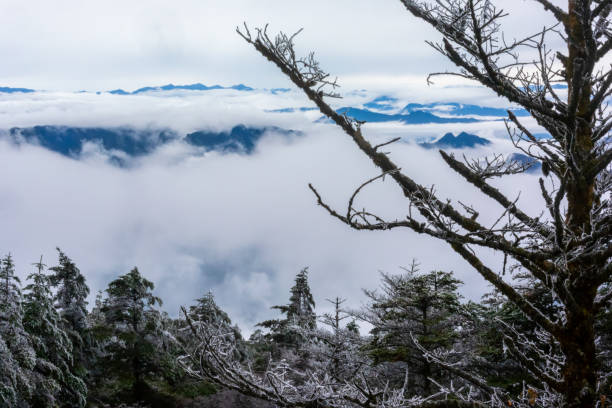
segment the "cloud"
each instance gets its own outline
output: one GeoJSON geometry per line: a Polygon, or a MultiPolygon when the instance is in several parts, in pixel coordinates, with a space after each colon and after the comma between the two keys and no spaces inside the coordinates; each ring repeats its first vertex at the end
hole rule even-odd
{"type": "MultiPolygon", "coordinates": [[[[0,189],[1,251],[14,253],[21,277],[29,272],[31,263],[43,252],[47,265],[55,262],[54,246],[59,246],[79,264],[94,292],[137,264],[143,274],[156,283],[156,292],[165,300],[165,309],[174,316],[179,308],[212,289],[219,303],[248,334],[255,323],[275,315],[268,307],[287,302],[294,275],[305,266],[310,266],[310,280],[319,313],[330,309],[324,299],[339,296],[349,299],[348,306],[356,307],[365,299],[360,289],[377,287],[380,269],[393,274],[416,258],[424,269],[454,270],[466,284],[462,290],[467,298],[476,299],[488,290],[486,283],[444,244],[409,231],[367,232],[352,231],[319,208],[306,184],[313,183],[332,206],[343,209],[354,188],[378,172],[342,131],[333,126],[311,122],[320,115],[313,111],[290,114],[265,113],[267,109],[286,106],[302,106],[307,102],[298,94],[274,96],[264,92],[242,93],[216,91],[203,94],[186,94],[163,96],[127,96],[55,93],[3,96],[0,100],[0,128],[46,124],[86,126],[165,126],[182,133],[202,128],[226,129],[238,123],[276,126],[304,131],[304,137],[289,139],[271,133],[261,140],[252,156],[212,152],[197,156],[186,144],[171,143],[146,156],[138,158],[135,166],[122,170],[104,161],[105,152],[91,145],[83,160],[73,160],[32,145],[15,146],[0,140],[0,189]]],[[[443,164],[438,154],[407,143],[391,145],[391,157],[420,184],[435,185],[441,196],[480,204],[482,221],[493,222],[500,210],[487,201],[443,164]]],[[[469,155],[512,151],[510,144],[502,138],[503,122],[406,126],[390,123],[365,125],[364,130],[371,140],[384,140],[398,134],[411,140],[465,130],[493,139],[492,146],[464,153],[469,155]]],[[[390,180],[369,187],[356,202],[392,219],[406,214],[406,200],[390,180]]],[[[525,174],[499,187],[513,197],[522,189],[521,203],[533,212],[540,206],[534,177],[525,174]]],[[[482,254],[494,267],[501,265],[494,253],[482,254]]]]}

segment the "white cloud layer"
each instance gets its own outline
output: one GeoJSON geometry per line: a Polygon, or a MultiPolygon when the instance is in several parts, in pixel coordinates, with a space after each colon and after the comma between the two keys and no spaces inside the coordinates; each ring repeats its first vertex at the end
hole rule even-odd
{"type": "MultiPolygon", "coordinates": [[[[357,307],[364,299],[360,289],[377,287],[380,270],[394,273],[417,258],[425,271],[434,268],[453,270],[466,283],[462,290],[466,298],[477,299],[488,290],[484,281],[444,244],[408,231],[356,232],[337,222],[316,205],[307,183],[313,183],[333,206],[343,209],[354,188],[378,172],[343,133],[331,125],[312,123],[320,114],[313,112],[290,114],[266,113],[267,109],[291,106],[305,106],[306,101],[297,94],[273,96],[263,92],[253,93],[218,91],[168,96],[125,96],[55,93],[2,96],[0,103],[0,127],[43,125],[169,127],[183,133],[202,128],[227,129],[236,124],[273,125],[305,131],[305,136],[287,140],[271,134],[263,139],[252,156],[212,153],[194,157],[189,146],[174,142],[139,160],[131,169],[120,169],[106,163],[103,152],[94,149],[80,162],[31,145],[13,146],[2,140],[0,146],[0,220],[2,224],[0,251],[14,253],[20,275],[24,277],[42,252],[48,265],[55,262],[54,246],[59,246],[78,263],[94,292],[135,265],[158,286],[156,290],[166,303],[165,309],[175,316],[180,304],[186,304],[212,289],[222,307],[249,333],[254,323],[275,315],[269,306],[286,302],[294,276],[303,266],[310,266],[310,282],[321,313],[329,307],[323,299],[339,296],[348,298],[350,306],[357,307]]],[[[481,219],[492,222],[500,211],[444,165],[438,154],[405,142],[390,147],[394,159],[421,184],[435,184],[441,195],[482,206],[481,219]]],[[[395,124],[365,125],[366,135],[375,140],[402,134],[407,141],[466,130],[494,140],[493,145],[471,153],[511,152],[510,144],[503,138],[503,122],[480,123],[407,126],[395,124]]],[[[357,203],[388,217],[403,217],[407,204],[390,180],[367,189],[357,203]]],[[[534,176],[518,176],[501,188],[513,197],[522,189],[521,202],[532,213],[540,206],[534,176]]],[[[483,256],[496,266],[501,265],[492,253],[483,256]]],[[[353,97],[349,102],[363,102],[368,98],[353,97]]]]}

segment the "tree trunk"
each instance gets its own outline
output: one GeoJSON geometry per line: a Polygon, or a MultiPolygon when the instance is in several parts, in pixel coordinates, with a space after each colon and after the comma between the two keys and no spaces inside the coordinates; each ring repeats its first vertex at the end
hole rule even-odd
{"type": "MultiPolygon", "coordinates": [[[[591,78],[574,82],[574,76],[583,76],[590,71],[586,65],[589,58],[587,54],[589,47],[585,40],[584,33],[585,16],[581,0],[568,0],[568,59],[566,65],[566,78],[568,85],[568,105],[575,103],[576,111],[575,120],[568,116],[568,134],[566,138],[566,148],[569,152],[567,165],[570,176],[567,181],[567,212],[566,220],[568,229],[578,237],[591,232],[591,214],[594,198],[594,178],[586,174],[589,167],[590,156],[594,146],[592,135],[593,118],[589,113],[592,90],[591,78]],[[581,89],[575,89],[578,83],[581,89]]],[[[572,287],[571,291],[578,307],[568,309],[567,318],[563,334],[560,339],[561,347],[566,359],[562,372],[564,382],[566,407],[594,407],[596,403],[597,369],[594,324],[595,316],[594,301],[598,285],[588,280],[587,273],[596,271],[595,265],[583,263],[568,264],[569,275],[566,279],[572,287]]]]}
{"type": "MultiPolygon", "coordinates": [[[[561,348],[566,357],[566,361],[562,373],[564,380],[566,407],[590,407],[594,407],[597,399],[596,391],[597,381],[596,372],[597,368],[594,325],[594,315],[592,311],[592,302],[589,302],[591,307],[581,304],[579,313],[572,313],[568,314],[566,329],[561,341],[561,348]]],[[[584,298],[593,298],[593,294],[585,293],[584,298]]]]}

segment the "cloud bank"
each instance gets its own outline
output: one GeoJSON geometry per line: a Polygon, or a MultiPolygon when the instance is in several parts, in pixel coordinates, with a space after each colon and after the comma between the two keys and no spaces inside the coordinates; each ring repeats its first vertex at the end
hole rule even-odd
{"type": "MultiPolygon", "coordinates": [[[[324,299],[341,295],[355,308],[365,299],[360,289],[377,287],[380,271],[395,273],[416,258],[424,269],[453,270],[466,284],[462,290],[466,298],[477,299],[488,290],[486,283],[442,243],[408,231],[354,232],[327,215],[316,203],[307,185],[312,182],[330,204],[342,210],[355,187],[378,172],[343,133],[331,125],[315,122],[321,114],[311,111],[284,114],[270,113],[270,109],[302,105],[306,102],[297,94],[272,95],[267,92],[246,93],[218,91],[209,93],[185,93],[127,96],[64,93],[4,94],[0,100],[0,128],[40,125],[166,127],[183,134],[198,129],[226,130],[239,123],[301,130],[305,135],[294,139],[271,133],[264,135],[251,155],[214,152],[195,154],[192,146],[178,142],[165,144],[149,155],[134,158],[133,167],[121,169],[108,163],[106,151],[93,144],[78,161],[29,144],[17,146],[0,137],[0,217],[3,227],[0,250],[13,253],[22,278],[42,252],[48,265],[55,263],[54,246],[59,246],[78,263],[92,289],[92,297],[112,279],[136,266],[155,284],[168,312],[175,316],[179,308],[212,289],[219,303],[248,334],[255,323],[275,315],[268,307],[286,302],[294,276],[303,266],[310,266],[310,281],[320,313],[330,309],[324,299]]],[[[475,190],[445,166],[436,151],[424,150],[412,142],[435,139],[448,132],[468,131],[490,139],[493,144],[464,152],[469,155],[512,151],[509,143],[503,138],[504,124],[496,120],[476,123],[409,125],[393,122],[364,125],[367,137],[382,141],[400,134],[404,142],[390,146],[391,156],[421,184],[435,185],[441,196],[479,203],[483,202],[475,190]]],[[[357,203],[391,219],[404,216],[406,200],[389,180],[367,189],[357,203]]],[[[533,210],[540,205],[531,175],[524,175],[501,187],[513,197],[522,189],[521,203],[533,210]]],[[[481,218],[492,222],[500,211],[487,202],[481,218]]],[[[363,103],[374,96],[354,95],[342,103],[363,103]]],[[[483,255],[495,265],[499,260],[492,252],[483,255]]]]}

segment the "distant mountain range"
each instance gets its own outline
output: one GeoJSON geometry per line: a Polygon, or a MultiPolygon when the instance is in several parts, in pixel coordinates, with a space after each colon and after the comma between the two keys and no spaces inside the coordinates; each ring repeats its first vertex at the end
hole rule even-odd
{"type": "Polygon", "coordinates": [[[96,143],[108,151],[112,163],[122,166],[126,165],[125,156],[136,157],[152,153],[157,148],[167,143],[179,140],[207,151],[218,151],[226,153],[238,153],[249,154],[253,152],[256,144],[266,132],[272,132],[286,136],[300,136],[301,132],[273,127],[248,127],[244,125],[239,125],[226,132],[216,132],[203,130],[188,134],[183,137],[174,131],[167,129],[135,129],[127,127],[102,128],[94,127],[38,126],[23,128],[11,128],[8,133],[11,142],[18,145],[25,143],[37,145],[66,156],[77,159],[81,157],[85,143],[96,143]]]}
{"type": "MultiPolygon", "coordinates": [[[[492,143],[488,140],[466,132],[462,132],[455,136],[451,133],[447,133],[441,138],[435,142],[431,143],[420,143],[419,146],[429,149],[453,149],[474,148],[478,146],[485,146],[492,143]]],[[[522,164],[528,164],[530,165],[525,172],[528,173],[540,173],[542,166],[540,162],[533,158],[521,153],[513,153],[508,157],[508,161],[516,161],[522,164]]]]}
{"type": "Polygon", "coordinates": [[[156,147],[177,138],[177,134],[170,130],[137,130],[127,127],[106,128],[90,127],[46,126],[35,126],[26,128],[12,128],[8,131],[12,141],[18,144],[23,143],[36,144],[66,156],[77,157],[82,153],[84,143],[89,142],[99,143],[105,149],[109,151],[117,150],[131,156],[141,156],[152,152],[156,147]]]}
{"type": "Polygon", "coordinates": [[[456,137],[453,133],[448,133],[446,134],[438,140],[432,143],[420,143],[419,146],[429,149],[453,149],[472,148],[479,146],[489,145],[491,142],[484,138],[464,132],[460,132],[456,137]]]}
{"type": "MultiPolygon", "coordinates": [[[[507,108],[497,108],[453,102],[438,102],[425,104],[415,103],[410,103],[398,110],[397,104],[399,99],[392,97],[383,95],[376,98],[371,101],[364,104],[365,108],[381,111],[389,111],[396,110],[398,115],[404,115],[419,111],[428,112],[439,115],[466,116],[482,116],[507,117],[507,108]]],[[[529,113],[523,109],[512,109],[513,113],[517,116],[529,116],[529,113]]]]}
{"type": "MultiPolygon", "coordinates": [[[[158,92],[178,90],[205,91],[223,89],[231,89],[239,91],[252,91],[255,89],[243,84],[233,85],[228,87],[217,85],[208,86],[200,83],[193,83],[195,84],[183,85],[178,85],[170,84],[159,86],[152,86],[140,88],[131,92],[121,89],[117,89],[106,92],[117,95],[132,95],[149,92],[158,92]]],[[[0,93],[26,93],[37,92],[34,89],[24,88],[0,87],[0,93]]],[[[275,88],[269,91],[274,94],[290,91],[286,88],[275,88]]],[[[101,94],[103,92],[96,92],[97,94],[101,94]]],[[[87,92],[85,91],[80,91],[79,93],[87,92]]]]}
{"type": "MultiPolygon", "coordinates": [[[[349,107],[343,107],[337,110],[338,113],[347,115],[355,120],[374,123],[383,122],[401,122],[405,124],[459,123],[472,123],[490,119],[499,120],[508,116],[508,109],[450,102],[439,102],[426,104],[410,103],[401,108],[397,107],[398,99],[388,96],[380,96],[362,105],[365,108],[349,107]]],[[[268,112],[283,113],[304,112],[318,109],[314,107],[290,107],[278,109],[268,110],[268,112]]],[[[529,116],[528,112],[523,109],[511,109],[516,116],[529,116]]],[[[317,121],[325,122],[327,118],[323,117],[317,121]]]]}
{"type": "Polygon", "coordinates": [[[305,107],[293,108],[289,107],[291,108],[282,108],[276,109],[266,110],[266,112],[281,113],[288,113],[298,112],[314,111],[319,109],[315,107],[305,107]]]}
{"type": "Polygon", "coordinates": [[[348,107],[344,107],[337,110],[338,113],[346,115],[358,121],[373,122],[384,122],[397,121],[407,124],[451,123],[470,123],[479,122],[480,120],[472,118],[455,117],[453,118],[441,117],[425,111],[417,110],[404,114],[387,114],[375,112],[367,109],[361,109],[348,107]]]}
{"type": "Polygon", "coordinates": [[[179,85],[169,84],[161,86],[152,86],[140,88],[134,91],[130,92],[120,89],[108,91],[109,93],[119,95],[132,95],[149,92],[155,92],[179,90],[201,91],[205,91],[223,89],[231,89],[241,91],[253,91],[254,89],[243,84],[233,85],[229,87],[225,87],[220,85],[215,85],[209,86],[199,83],[195,83],[188,85],[179,85]]]}
{"type": "MultiPolygon", "coordinates": [[[[96,143],[107,153],[109,162],[120,167],[130,167],[130,158],[141,157],[151,153],[163,145],[173,142],[185,143],[198,148],[201,152],[216,151],[224,153],[252,154],[261,138],[268,132],[274,133],[284,137],[301,136],[303,132],[271,126],[267,127],[253,127],[242,125],[235,126],[229,130],[220,132],[207,130],[194,131],[183,136],[170,129],[136,129],[128,127],[116,127],[110,128],[92,127],[48,126],[14,127],[8,131],[8,139],[16,145],[27,144],[37,145],[70,158],[80,159],[85,151],[85,143],[96,143]]],[[[423,148],[432,149],[454,149],[473,148],[490,144],[490,140],[461,131],[457,136],[449,132],[435,142],[418,144],[423,148]]],[[[526,172],[530,173],[539,172],[542,164],[523,154],[515,153],[508,159],[533,164],[526,172]]]]}
{"type": "MultiPolygon", "coordinates": [[[[437,102],[428,104],[411,103],[405,106],[400,112],[400,114],[404,114],[421,111],[428,111],[443,114],[457,116],[464,116],[468,115],[479,116],[508,117],[507,108],[497,108],[452,102],[444,103],[437,102]]],[[[523,109],[516,109],[511,111],[517,116],[529,116],[529,113],[523,109]]]]}
{"type": "Polygon", "coordinates": [[[276,127],[265,127],[261,128],[247,127],[243,125],[239,125],[234,127],[228,132],[197,131],[186,135],[184,139],[186,142],[194,146],[203,147],[209,150],[213,150],[227,152],[244,152],[248,154],[252,153],[257,143],[266,132],[273,132],[285,136],[298,136],[303,134],[300,131],[288,130],[276,127]]]}
{"type": "MultiPolygon", "coordinates": [[[[123,89],[116,89],[104,92],[98,91],[94,92],[97,94],[108,93],[116,95],[133,95],[150,92],[160,92],[177,90],[202,91],[228,89],[240,91],[253,91],[256,89],[243,84],[239,84],[230,86],[214,85],[208,86],[201,83],[197,83],[184,85],[175,85],[170,83],[170,84],[158,86],[149,86],[140,88],[133,91],[127,91],[123,89]]],[[[38,90],[26,88],[0,87],[0,93],[26,93],[37,92],[38,90]]],[[[262,89],[275,95],[290,92],[291,88],[272,88],[270,89],[262,89]]],[[[76,92],[79,93],[86,93],[89,91],[83,90],[76,92]]]]}
{"type": "Polygon", "coordinates": [[[26,88],[20,88],[4,87],[0,87],[0,93],[28,93],[35,92],[35,90],[26,88]]]}

